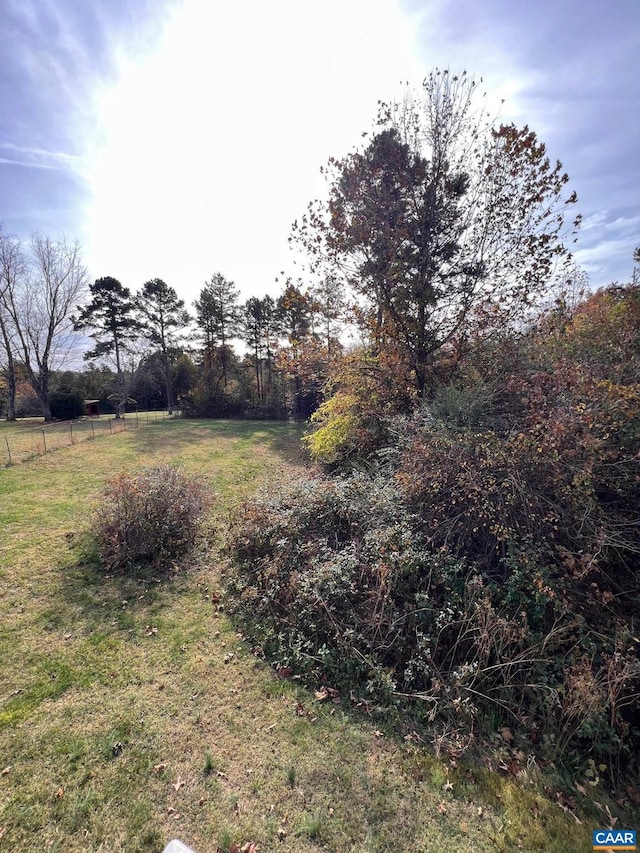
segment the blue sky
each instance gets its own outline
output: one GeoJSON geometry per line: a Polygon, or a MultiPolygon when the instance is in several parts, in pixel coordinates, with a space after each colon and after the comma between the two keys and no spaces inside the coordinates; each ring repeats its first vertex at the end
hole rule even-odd
{"type": "Polygon", "coordinates": [[[162,277],[190,302],[218,269],[235,281],[245,296],[277,292],[274,277],[294,270],[287,243],[291,223],[323,189],[319,168],[332,155],[340,156],[357,144],[375,116],[377,101],[399,95],[401,80],[418,84],[433,66],[464,69],[482,79],[503,120],[529,124],[570,174],[585,219],[576,254],[595,286],[630,279],[633,249],[640,241],[640,0],[287,0],[135,0],[3,0],[0,9],[3,49],[0,55],[0,218],[4,231],[26,238],[36,229],[53,237],[65,234],[82,242],[91,277],[113,275],[136,291],[148,278],[162,277]]]}

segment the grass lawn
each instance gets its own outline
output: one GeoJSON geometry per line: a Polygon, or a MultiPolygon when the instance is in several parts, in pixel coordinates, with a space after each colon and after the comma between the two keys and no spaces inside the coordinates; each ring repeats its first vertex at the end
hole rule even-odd
{"type": "Polygon", "coordinates": [[[253,653],[219,605],[221,559],[217,551],[230,508],[261,484],[300,473],[299,428],[283,424],[175,420],[162,422],[95,441],[88,441],[0,471],[0,851],[159,851],[176,836],[200,853],[234,850],[253,840],[261,851],[552,851],[588,851],[596,819],[579,824],[554,803],[542,799],[531,784],[433,757],[433,750],[397,741],[352,715],[347,702],[321,702],[301,684],[281,678],[253,653]],[[209,544],[172,578],[111,578],[79,562],[77,543],[106,477],[123,470],[132,471],[158,461],[179,462],[185,470],[206,475],[218,497],[209,544]]]}

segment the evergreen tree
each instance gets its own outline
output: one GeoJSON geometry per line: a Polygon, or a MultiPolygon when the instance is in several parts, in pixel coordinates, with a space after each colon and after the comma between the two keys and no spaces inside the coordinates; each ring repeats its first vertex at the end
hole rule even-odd
{"type": "Polygon", "coordinates": [[[229,281],[220,273],[216,273],[202,289],[199,298],[195,302],[197,324],[202,331],[205,347],[205,360],[211,360],[215,349],[220,346],[220,357],[224,387],[227,388],[229,355],[229,340],[241,335],[241,324],[240,311],[238,303],[239,291],[233,282],[229,281]]]}
{"type": "Polygon", "coordinates": [[[126,411],[127,385],[125,370],[125,355],[132,351],[134,343],[140,338],[141,326],[135,315],[136,304],[129,290],[113,277],[98,278],[90,287],[91,300],[87,305],[78,309],[80,313],[75,320],[75,329],[80,330],[89,330],[89,335],[97,341],[95,347],[84,355],[85,360],[110,358],[115,365],[117,381],[117,400],[116,417],[120,418],[126,411]]]}
{"type": "Polygon", "coordinates": [[[183,300],[179,299],[175,290],[160,279],[156,278],[146,282],[136,298],[136,304],[143,321],[142,326],[142,333],[151,343],[159,348],[162,358],[166,390],[168,414],[173,414],[173,392],[171,378],[171,355],[176,353],[176,333],[185,328],[190,320],[183,300]]]}

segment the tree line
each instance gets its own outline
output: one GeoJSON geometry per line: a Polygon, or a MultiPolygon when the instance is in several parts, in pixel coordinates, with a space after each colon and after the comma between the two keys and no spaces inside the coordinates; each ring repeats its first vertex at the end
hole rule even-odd
{"type": "Polygon", "coordinates": [[[315,407],[330,359],[343,349],[338,337],[343,307],[329,283],[305,291],[287,280],[280,296],[252,297],[242,303],[238,287],[218,271],[202,288],[190,314],[175,289],[159,278],[149,279],[136,294],[114,277],[102,277],[90,283],[77,243],[58,242],[36,234],[27,248],[16,238],[0,232],[0,406],[9,421],[21,414],[42,414],[46,420],[83,413],[83,399],[97,398],[120,418],[128,407],[176,408],[195,416],[307,417],[315,407]],[[83,346],[88,368],[83,371],[63,369],[83,346]],[[233,343],[239,340],[247,347],[244,355],[237,353],[233,343]]]}
{"type": "Polygon", "coordinates": [[[308,417],[323,398],[327,403],[349,385],[344,374],[356,363],[363,377],[378,371],[404,401],[427,399],[442,378],[433,367],[445,354],[453,369],[476,344],[528,323],[555,281],[575,280],[581,274],[571,267],[570,247],[581,220],[572,211],[578,199],[560,162],[551,159],[531,128],[497,123],[488,112],[477,79],[435,69],[416,92],[407,86],[398,102],[380,105],[376,121],[362,146],[341,159],[331,158],[323,170],[329,190],[325,199],[311,203],[306,214],[293,223],[290,243],[304,254],[304,280],[286,281],[279,296],[240,300],[239,289],[220,272],[210,278],[193,304],[193,317],[174,289],[160,279],[149,280],[136,295],[111,276],[89,283],[77,247],[36,235],[29,248],[0,233],[0,355],[3,359],[7,416],[13,417],[17,376],[24,375],[47,419],[51,378],[80,332],[95,341],[84,357],[111,370],[109,394],[118,415],[124,411],[128,398],[154,397],[154,402],[195,415],[214,416],[308,417]],[[360,342],[345,362],[341,331],[349,323],[360,342]],[[239,355],[232,345],[239,338],[247,351],[239,355]]]}

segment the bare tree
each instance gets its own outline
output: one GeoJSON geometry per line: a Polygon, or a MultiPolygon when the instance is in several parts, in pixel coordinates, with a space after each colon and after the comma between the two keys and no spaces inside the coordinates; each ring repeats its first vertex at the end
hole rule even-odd
{"type": "Polygon", "coordinates": [[[0,344],[5,354],[5,361],[4,370],[7,386],[7,421],[15,421],[15,402],[17,381],[16,376],[15,341],[15,330],[8,307],[9,292],[16,292],[19,281],[24,278],[25,268],[25,260],[20,243],[14,238],[0,233],[0,344]]]}
{"type": "Polygon", "coordinates": [[[37,396],[46,422],[52,419],[48,398],[51,373],[63,365],[75,347],[76,341],[71,315],[77,303],[84,298],[88,280],[87,272],[82,261],[79,243],[68,243],[64,238],[56,242],[37,233],[32,238],[29,252],[25,255],[18,241],[12,240],[16,253],[16,277],[9,280],[5,277],[2,298],[3,306],[14,330],[15,354],[23,362],[29,381],[37,396]]]}

